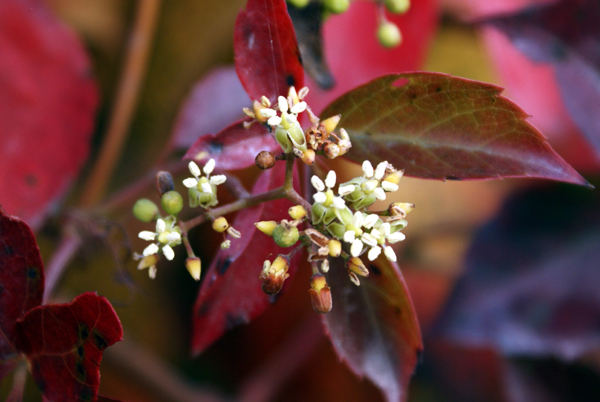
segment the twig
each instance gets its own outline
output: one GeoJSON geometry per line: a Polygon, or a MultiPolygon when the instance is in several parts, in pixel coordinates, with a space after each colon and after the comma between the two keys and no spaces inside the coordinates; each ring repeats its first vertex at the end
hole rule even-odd
{"type": "Polygon", "coordinates": [[[80,247],[82,243],[81,238],[76,234],[70,232],[68,228],[66,233],[64,234],[58,247],[46,267],[45,274],[45,289],[43,299],[44,304],[48,301],[60,279],[61,279],[68,264],[80,247]]]}
{"type": "Polygon", "coordinates": [[[82,194],[81,206],[88,207],[98,202],[104,194],[109,180],[121,155],[123,147],[138,100],[141,84],[145,75],[146,68],[158,17],[161,0],[139,0],[136,18],[131,36],[129,40],[129,47],[119,84],[116,98],[103,146],[82,194]]]}
{"type": "Polygon", "coordinates": [[[106,359],[111,361],[123,369],[126,373],[132,373],[142,380],[147,387],[151,387],[162,394],[169,400],[177,402],[226,402],[230,400],[214,391],[203,389],[190,385],[174,374],[173,370],[143,348],[128,340],[118,343],[106,349],[105,353],[106,359]]]}

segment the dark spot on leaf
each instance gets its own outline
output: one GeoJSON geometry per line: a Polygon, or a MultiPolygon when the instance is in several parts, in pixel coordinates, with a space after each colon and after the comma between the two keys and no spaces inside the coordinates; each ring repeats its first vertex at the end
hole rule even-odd
{"type": "Polygon", "coordinates": [[[33,175],[31,174],[29,174],[25,176],[25,183],[29,186],[34,187],[36,186],[38,182],[37,178],[33,175]]]}
{"type": "Polygon", "coordinates": [[[245,324],[248,322],[246,318],[243,315],[235,316],[231,314],[227,314],[226,319],[225,329],[228,331],[235,327],[239,326],[240,325],[245,324]]]}
{"type": "Polygon", "coordinates": [[[291,86],[295,86],[296,82],[295,83],[295,79],[292,74],[288,74],[286,78],[286,83],[288,87],[291,86]]]}
{"type": "Polygon", "coordinates": [[[80,394],[80,400],[83,401],[91,401],[93,398],[93,392],[91,388],[89,387],[83,387],[80,394]]]}
{"type": "Polygon", "coordinates": [[[76,363],[76,370],[78,374],[80,377],[81,378],[85,379],[85,370],[82,363],[81,362],[77,362],[79,363],[76,363]]]}
{"type": "Polygon", "coordinates": [[[372,264],[368,266],[370,273],[377,275],[381,275],[381,271],[380,270],[376,265],[372,264]]]}
{"type": "Polygon", "coordinates": [[[395,306],[395,312],[398,317],[400,317],[402,314],[402,310],[399,308],[401,307],[395,306]]]}
{"type": "Polygon", "coordinates": [[[102,335],[96,330],[94,330],[93,333],[94,338],[94,342],[97,348],[102,351],[103,350],[110,345],[108,345],[108,344],[102,335]]]}
{"type": "Polygon", "coordinates": [[[438,93],[442,91],[442,88],[441,87],[437,87],[435,91],[437,92],[435,93],[438,93]]]}
{"type": "Polygon", "coordinates": [[[444,178],[447,180],[457,181],[461,181],[461,178],[459,178],[455,176],[448,176],[444,178]]]}
{"type": "Polygon", "coordinates": [[[38,277],[38,275],[39,269],[36,267],[29,267],[27,271],[27,274],[29,278],[34,279],[38,277]]]}
{"type": "Polygon", "coordinates": [[[225,273],[228,269],[233,261],[234,260],[230,257],[227,257],[227,258],[220,260],[217,264],[217,269],[221,275],[224,275],[225,273]]]}
{"type": "Polygon", "coordinates": [[[85,340],[87,339],[89,335],[89,331],[86,325],[84,324],[80,324],[79,329],[79,337],[81,340],[85,340]]]}
{"type": "Polygon", "coordinates": [[[209,145],[209,150],[210,154],[220,154],[222,151],[224,147],[222,143],[214,141],[210,141],[208,145],[209,145]]]}
{"type": "Polygon", "coordinates": [[[198,316],[204,316],[209,310],[210,303],[208,302],[204,302],[199,309],[197,313],[198,316]]]}
{"type": "Polygon", "coordinates": [[[5,245],[3,253],[7,256],[12,256],[14,254],[14,250],[11,246],[7,245],[5,245]]]}
{"type": "Polygon", "coordinates": [[[83,359],[84,355],[84,349],[82,345],[81,345],[77,348],[77,352],[79,356],[79,357],[83,359]]]}

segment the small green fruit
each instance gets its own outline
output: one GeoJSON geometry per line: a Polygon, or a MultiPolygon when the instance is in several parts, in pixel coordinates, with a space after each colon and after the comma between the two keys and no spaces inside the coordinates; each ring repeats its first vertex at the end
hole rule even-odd
{"type": "Polygon", "coordinates": [[[350,4],[349,0],[324,0],[323,3],[324,7],[330,12],[334,14],[340,14],[345,12],[349,8],[350,4]]]}
{"type": "Polygon", "coordinates": [[[385,5],[388,10],[392,13],[401,14],[405,13],[409,10],[410,6],[410,0],[385,0],[385,5]]]}
{"type": "Polygon", "coordinates": [[[288,0],[288,3],[292,5],[297,8],[303,8],[307,6],[310,0],[288,0]]]}
{"type": "Polygon", "coordinates": [[[299,232],[297,228],[284,223],[278,225],[273,232],[273,239],[277,245],[283,248],[289,247],[295,244],[299,239],[299,232]]]}
{"type": "Polygon", "coordinates": [[[158,215],[158,208],[156,204],[150,200],[144,198],[139,200],[134,204],[133,211],[133,215],[138,219],[143,222],[147,223],[153,221],[158,215]]]}
{"type": "Polygon", "coordinates": [[[382,46],[387,48],[391,48],[396,46],[400,44],[402,37],[399,29],[394,23],[390,22],[383,22],[379,27],[377,31],[377,35],[378,39],[382,46]]]}
{"type": "Polygon", "coordinates": [[[165,193],[164,193],[161,199],[161,203],[163,210],[167,213],[171,215],[177,215],[181,210],[183,206],[183,200],[181,195],[176,191],[170,191],[165,193]]]}

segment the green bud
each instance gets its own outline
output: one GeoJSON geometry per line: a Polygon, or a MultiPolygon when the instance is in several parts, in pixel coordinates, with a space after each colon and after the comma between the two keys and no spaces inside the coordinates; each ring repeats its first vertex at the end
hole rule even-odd
{"type": "Polygon", "coordinates": [[[295,244],[299,239],[299,233],[298,229],[294,226],[289,225],[285,223],[281,223],[274,229],[273,234],[273,239],[277,245],[283,248],[289,247],[295,244]]]}
{"type": "Polygon", "coordinates": [[[183,206],[183,200],[181,195],[176,191],[169,191],[164,193],[161,199],[161,203],[163,210],[167,213],[171,215],[177,215],[181,210],[183,206]]]}
{"type": "Polygon", "coordinates": [[[385,5],[388,10],[392,13],[401,14],[405,13],[409,10],[411,3],[410,5],[410,0],[385,0],[385,5]]]}
{"type": "Polygon", "coordinates": [[[323,0],[323,4],[327,11],[328,11],[334,14],[339,14],[343,13],[349,8],[350,4],[349,0],[323,0]]]}
{"type": "Polygon", "coordinates": [[[133,208],[133,215],[138,219],[143,222],[147,223],[157,218],[158,214],[158,208],[156,204],[150,200],[144,198],[136,201],[133,208]]]}
{"type": "Polygon", "coordinates": [[[394,23],[390,22],[384,22],[378,27],[377,34],[378,39],[382,46],[387,48],[391,48],[399,45],[402,39],[400,31],[398,27],[394,23]]]}
{"type": "Polygon", "coordinates": [[[288,0],[288,3],[292,5],[297,8],[303,8],[307,6],[310,0],[288,0]]]}

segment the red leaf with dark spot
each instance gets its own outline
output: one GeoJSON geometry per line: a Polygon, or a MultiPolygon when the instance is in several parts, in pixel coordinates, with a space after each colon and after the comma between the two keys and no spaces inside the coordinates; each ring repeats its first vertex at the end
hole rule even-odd
{"type": "Polygon", "coordinates": [[[181,108],[171,140],[173,146],[179,148],[187,148],[205,134],[218,132],[234,121],[244,117],[243,107],[249,107],[252,103],[245,92],[241,84],[233,66],[229,67],[219,67],[212,70],[198,82],[194,86],[190,94],[181,108]]]}
{"type": "Polygon", "coordinates": [[[259,100],[263,95],[273,101],[279,95],[287,95],[289,87],[293,85],[298,89],[304,86],[304,72],[301,62],[301,58],[292,22],[288,14],[285,0],[248,0],[246,8],[239,13],[236,21],[234,35],[234,45],[236,70],[243,86],[252,99],[259,100]]]}
{"type": "Polygon", "coordinates": [[[15,322],[31,309],[41,304],[44,290],[44,267],[37,244],[30,228],[19,219],[9,216],[0,208],[0,379],[11,369],[10,359],[18,354],[14,347],[15,322]]]}
{"type": "MultiPolygon", "coordinates": [[[[272,239],[255,228],[254,223],[260,221],[289,219],[288,210],[293,204],[286,199],[280,199],[258,205],[239,213],[232,225],[241,232],[242,237],[232,241],[231,248],[218,252],[206,274],[194,307],[192,349],[193,354],[199,354],[228,330],[238,325],[248,323],[262,313],[270,304],[274,303],[279,295],[269,296],[262,291],[260,276],[265,259],[274,260],[277,255],[292,250],[279,248],[272,239]]],[[[252,194],[259,194],[282,186],[284,181],[285,164],[280,162],[272,169],[263,172],[252,190],[252,194]]],[[[290,263],[289,275],[293,276],[302,253],[297,253],[290,263]]],[[[289,277],[284,285],[284,290],[291,280],[289,277]]]]}
{"type": "Polygon", "coordinates": [[[30,361],[32,374],[36,383],[46,398],[53,402],[96,401],[100,378],[99,368],[104,349],[122,339],[122,329],[121,324],[113,308],[105,298],[93,293],[84,293],[68,304],[39,306],[29,311],[16,325],[16,346],[30,361]]]}
{"type": "Polygon", "coordinates": [[[211,158],[214,159],[219,169],[228,170],[242,169],[254,165],[256,155],[263,150],[272,152],[276,151],[279,147],[274,137],[265,126],[257,122],[253,123],[251,127],[247,129],[242,124],[251,120],[247,118],[234,123],[215,135],[210,134],[202,136],[193,144],[184,157],[186,159],[190,159],[200,163],[204,163],[211,158]]]}
{"type": "Polygon", "coordinates": [[[526,121],[527,115],[520,107],[501,95],[502,88],[494,85],[450,76],[444,74],[419,72],[383,76],[351,91],[334,101],[323,113],[323,117],[342,114],[339,126],[348,130],[353,145],[352,151],[344,156],[355,162],[360,163],[367,159],[375,164],[387,160],[399,169],[404,169],[409,176],[433,179],[473,180],[512,177],[534,177],[587,185],[586,181],[554,151],[540,132],[526,121]]]}
{"type": "Polygon", "coordinates": [[[89,60],[81,44],[71,31],[54,18],[42,2],[27,0],[5,0],[0,2],[0,96],[0,173],[0,202],[8,213],[17,215],[34,227],[40,224],[50,203],[62,195],[76,175],[88,155],[90,137],[92,133],[98,96],[91,74],[89,60]]]}
{"type": "Polygon", "coordinates": [[[419,325],[405,283],[397,266],[382,257],[369,264],[370,276],[361,280],[361,285],[357,288],[347,276],[341,259],[335,259],[327,278],[333,296],[333,310],[323,316],[323,320],[336,352],[358,376],[369,378],[384,394],[388,402],[396,402],[406,400],[408,383],[416,365],[418,355],[423,349],[419,325]]]}

